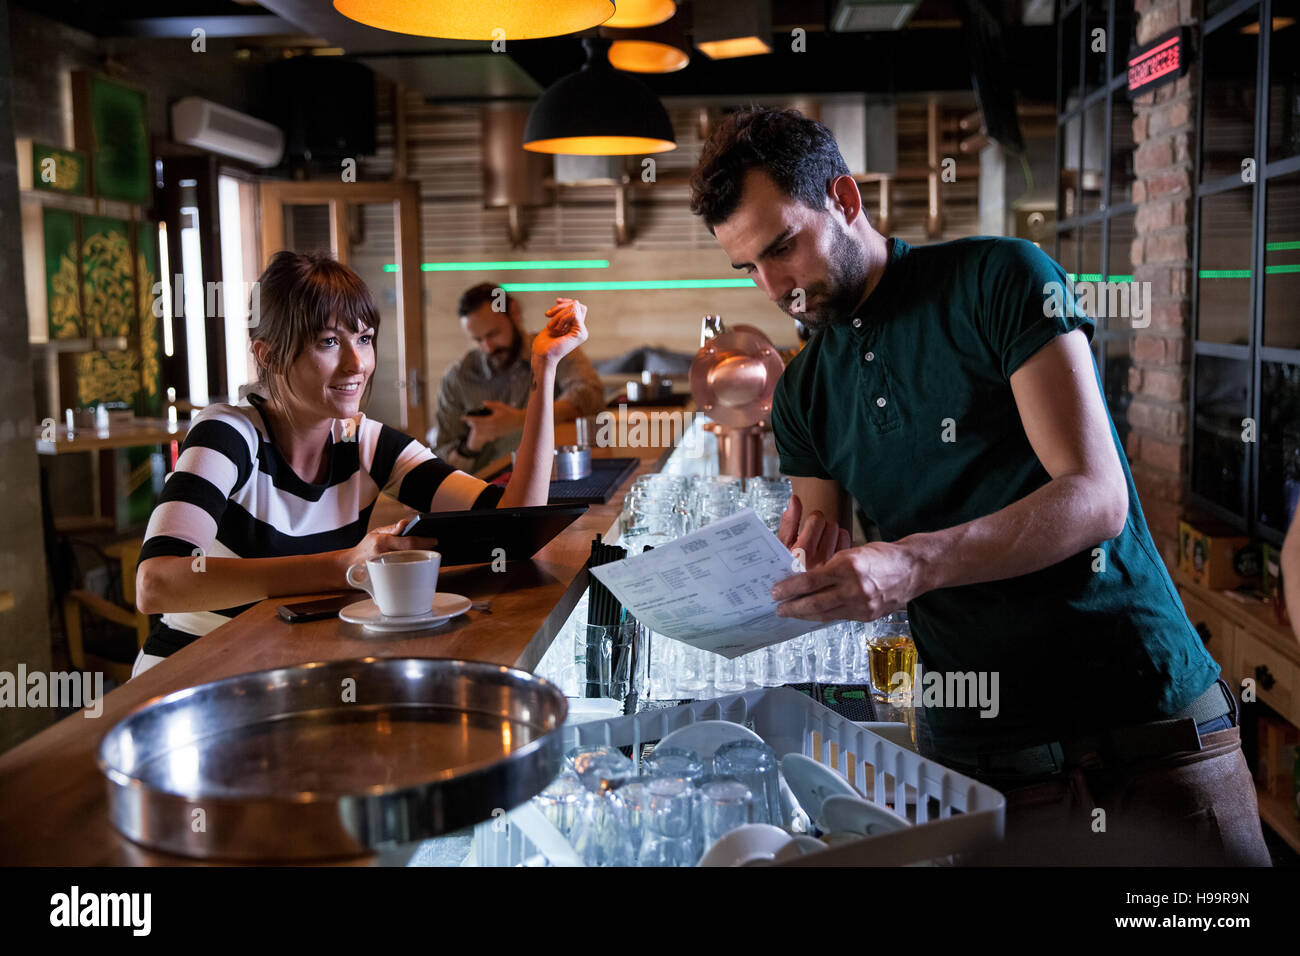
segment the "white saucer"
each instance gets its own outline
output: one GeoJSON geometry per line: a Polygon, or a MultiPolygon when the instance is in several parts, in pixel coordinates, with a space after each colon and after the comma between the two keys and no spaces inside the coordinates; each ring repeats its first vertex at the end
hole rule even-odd
{"type": "Polygon", "coordinates": [[[439,591],[435,596],[431,609],[427,614],[409,617],[389,617],[382,614],[373,599],[366,599],[343,608],[339,613],[339,618],[346,622],[360,624],[368,630],[389,633],[423,629],[436,626],[470,609],[472,602],[468,597],[439,591]]]}

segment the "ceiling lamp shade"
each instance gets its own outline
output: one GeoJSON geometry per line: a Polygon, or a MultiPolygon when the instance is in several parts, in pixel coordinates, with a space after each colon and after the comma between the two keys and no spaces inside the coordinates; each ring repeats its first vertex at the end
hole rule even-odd
{"type": "Polygon", "coordinates": [[[614,0],[498,0],[492,3],[468,2],[464,0],[333,0],[334,7],[344,16],[370,27],[396,33],[462,40],[517,40],[558,36],[589,29],[607,20],[615,11],[614,0]]]}
{"type": "Polygon", "coordinates": [[[696,4],[694,15],[695,46],[712,59],[721,59],[770,53],[771,21],[771,0],[713,0],[708,3],[696,4]]]}
{"type": "Polygon", "coordinates": [[[524,132],[524,149],[534,152],[585,155],[635,155],[668,151],[676,148],[675,136],[666,111],[653,92],[640,81],[611,67],[607,55],[609,40],[588,37],[583,40],[588,58],[582,69],[559,80],[544,92],[530,113],[524,132]]]}
{"type": "Polygon", "coordinates": [[[617,0],[617,9],[614,15],[604,22],[605,26],[626,29],[654,26],[671,18],[676,11],[676,0],[617,0]]]}
{"type": "Polygon", "coordinates": [[[600,27],[600,36],[613,41],[608,53],[609,62],[615,69],[641,73],[669,73],[686,67],[690,60],[690,46],[683,17],[678,16],[668,21],[651,27],[632,30],[612,29],[607,24],[600,27]]]}
{"type": "Polygon", "coordinates": [[[616,69],[628,72],[651,73],[668,73],[677,71],[688,65],[690,57],[688,52],[672,45],[653,41],[636,39],[614,40],[609,52],[610,63],[616,69]]]}

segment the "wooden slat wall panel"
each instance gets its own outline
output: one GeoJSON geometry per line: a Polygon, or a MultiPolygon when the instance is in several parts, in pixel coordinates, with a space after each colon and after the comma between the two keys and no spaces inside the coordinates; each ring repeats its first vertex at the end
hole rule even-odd
{"type": "MultiPolygon", "coordinates": [[[[407,169],[419,185],[422,203],[422,254],[425,261],[543,258],[607,258],[612,264],[607,270],[557,273],[425,273],[427,366],[432,396],[443,369],[469,348],[452,314],[460,291],[478,281],[592,280],[695,278],[731,278],[736,275],[712,236],[689,211],[687,186],[669,181],[640,186],[641,157],[628,160],[627,171],[637,184],[629,190],[629,215],[634,241],[621,248],[614,243],[614,189],[559,188],[546,206],[526,209],[527,240],[522,248],[511,248],[506,209],[484,207],[480,153],[479,107],[459,104],[429,105],[419,93],[405,94],[408,136],[407,169]]],[[[592,359],[607,358],[648,343],[690,353],[698,344],[700,317],[706,313],[722,314],[728,323],[749,323],[764,329],[779,345],[794,344],[793,324],[755,288],[635,292],[588,292],[582,296],[591,308],[591,338],[585,349],[592,359]]],[[[959,171],[979,169],[977,157],[960,157],[958,182],[943,184],[945,239],[977,233],[977,177],[959,171]]],[[[689,173],[699,157],[698,110],[673,106],[668,110],[678,138],[678,150],[655,156],[656,173],[663,181],[689,173]]],[[[929,242],[924,232],[927,197],[924,177],[895,180],[893,191],[894,234],[917,245],[929,242]]],[[[925,172],[925,103],[900,103],[898,119],[900,171],[925,172]]],[[[394,165],[391,86],[379,77],[378,152],[362,161],[362,178],[389,178],[394,165]]],[[[536,329],[554,293],[520,293],[527,328],[536,329]]],[[[957,119],[970,109],[953,107],[942,111],[944,155],[956,155],[957,119]]],[[[875,220],[877,196],[868,187],[868,209],[875,220]]]]}

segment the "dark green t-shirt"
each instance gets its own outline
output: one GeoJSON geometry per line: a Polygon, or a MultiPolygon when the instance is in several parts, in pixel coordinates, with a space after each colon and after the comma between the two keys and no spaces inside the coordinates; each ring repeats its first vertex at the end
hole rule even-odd
{"type": "MultiPolygon", "coordinates": [[[[1028,241],[980,237],[914,248],[893,238],[885,274],[853,320],[819,331],[790,363],[776,389],[771,417],[784,474],[836,480],[879,527],[886,541],[950,527],[988,515],[1026,496],[1050,480],[1027,439],[1010,386],[1010,375],[1054,337],[1081,327],[1091,340],[1095,323],[1074,311],[1065,272],[1052,259],[1028,241]],[[1065,292],[1065,315],[1045,314],[1046,284],[1065,292]]],[[[1195,634],[1150,535],[1114,424],[1110,430],[1126,477],[1130,508],[1122,535],[1103,544],[1100,558],[1089,549],[1027,576],[926,592],[908,605],[911,628],[925,672],[998,672],[998,715],[982,719],[979,707],[926,707],[935,745],[941,749],[1003,749],[1056,739],[1073,734],[1150,720],[1175,713],[1209,687],[1220,670],[1195,634]]]]}

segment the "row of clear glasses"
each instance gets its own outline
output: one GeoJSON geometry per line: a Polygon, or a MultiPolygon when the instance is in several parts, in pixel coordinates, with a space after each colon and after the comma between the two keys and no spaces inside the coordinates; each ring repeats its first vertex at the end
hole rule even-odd
{"type": "Polygon", "coordinates": [[[722,694],[736,693],[749,688],[770,687],[811,682],[834,684],[870,684],[876,697],[897,699],[901,689],[897,672],[914,673],[916,654],[908,628],[906,612],[898,612],[869,623],[850,621],[836,622],[792,640],[773,645],[732,660],[650,633],[644,646],[651,648],[643,671],[638,676],[638,689],[645,699],[664,700],[701,697],[707,693],[722,694]]]}
{"type": "Polygon", "coordinates": [[[576,747],[566,754],[564,770],[534,801],[588,866],[693,866],[722,835],[750,822],[782,823],[776,754],[764,742],[734,741],[720,747],[710,760],[702,759],[696,752],[682,748],[658,748],[644,761],[640,777],[631,760],[616,748],[602,745],[576,747]]]}
{"type": "Polygon", "coordinates": [[[691,521],[690,530],[694,531],[734,514],[746,507],[742,480],[732,476],[693,476],[690,480],[688,507],[691,521]]]}

